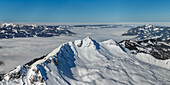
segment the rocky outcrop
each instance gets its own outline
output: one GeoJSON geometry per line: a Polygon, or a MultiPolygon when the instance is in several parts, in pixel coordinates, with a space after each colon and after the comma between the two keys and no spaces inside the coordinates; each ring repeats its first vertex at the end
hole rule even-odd
{"type": "Polygon", "coordinates": [[[158,39],[147,39],[143,40],[134,41],[130,40],[124,40],[120,42],[125,48],[129,49],[132,54],[143,53],[149,54],[156,58],[157,59],[165,60],[170,58],[170,40],[162,41],[164,40],[158,39]]]}

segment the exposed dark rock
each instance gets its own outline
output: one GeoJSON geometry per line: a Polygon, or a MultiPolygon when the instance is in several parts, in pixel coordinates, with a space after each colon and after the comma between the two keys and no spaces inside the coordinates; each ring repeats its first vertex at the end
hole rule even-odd
{"type": "Polygon", "coordinates": [[[30,66],[37,61],[42,59],[48,55],[46,55],[39,58],[36,58],[33,60],[25,64],[26,67],[27,65],[30,66]]]}
{"type": "Polygon", "coordinates": [[[3,77],[5,74],[0,74],[0,81],[2,81],[3,77]]]}
{"type": "Polygon", "coordinates": [[[135,54],[140,53],[144,53],[149,54],[158,59],[165,60],[170,58],[170,40],[164,41],[163,40],[161,41],[158,39],[148,39],[144,40],[136,41],[128,40],[124,40],[120,42],[123,46],[131,51],[131,53],[135,54]]]}
{"type": "Polygon", "coordinates": [[[0,61],[0,65],[4,64],[4,62],[0,61]]]}

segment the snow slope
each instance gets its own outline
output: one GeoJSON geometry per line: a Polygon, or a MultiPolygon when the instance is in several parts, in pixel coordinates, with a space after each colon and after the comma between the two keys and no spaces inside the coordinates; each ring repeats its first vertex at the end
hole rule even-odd
{"type": "MultiPolygon", "coordinates": [[[[5,85],[7,84],[11,85],[22,84],[28,85],[35,84],[40,85],[38,84],[47,85],[166,85],[170,84],[170,71],[167,67],[163,68],[162,67],[151,64],[149,64],[145,62],[140,60],[133,55],[131,55],[129,51],[118,43],[112,40],[107,40],[102,42],[98,42],[94,40],[89,37],[88,37],[83,40],[77,40],[73,42],[69,42],[62,45],[57,48],[47,55],[40,58],[38,58],[24,65],[21,65],[17,67],[12,71],[5,75],[4,79],[0,83],[5,85]]],[[[146,56],[149,57],[153,57],[150,55],[146,56]]],[[[141,55],[141,57],[147,57],[142,55],[141,55]]],[[[163,63],[161,62],[155,62],[158,63],[163,63]]]]}

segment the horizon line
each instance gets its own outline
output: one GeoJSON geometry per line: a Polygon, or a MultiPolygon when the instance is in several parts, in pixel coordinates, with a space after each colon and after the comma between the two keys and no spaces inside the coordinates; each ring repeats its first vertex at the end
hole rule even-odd
{"type": "Polygon", "coordinates": [[[164,22],[155,22],[157,21],[153,22],[148,22],[150,21],[146,22],[139,22],[141,21],[135,22],[8,22],[0,21],[0,24],[7,23],[21,24],[29,24],[42,25],[70,25],[83,24],[81,25],[86,24],[147,24],[158,23],[162,23],[160,24],[165,23],[170,23],[170,21],[164,22]]]}

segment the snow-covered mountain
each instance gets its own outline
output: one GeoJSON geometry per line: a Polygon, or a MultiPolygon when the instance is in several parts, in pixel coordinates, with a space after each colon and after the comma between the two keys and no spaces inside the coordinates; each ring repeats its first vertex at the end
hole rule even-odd
{"type": "Polygon", "coordinates": [[[10,72],[3,77],[0,84],[6,84],[13,85],[22,84],[29,85],[33,84],[40,85],[40,84],[45,85],[166,85],[170,84],[170,65],[169,60],[160,60],[156,59],[150,54],[140,53],[136,55],[131,54],[130,50],[121,45],[122,44],[112,40],[107,40],[102,42],[98,42],[88,37],[83,40],[77,40],[73,42],[69,42],[62,45],[57,48],[50,53],[44,56],[35,59],[29,62],[24,65],[20,65],[10,72]]]}
{"type": "Polygon", "coordinates": [[[75,34],[74,33],[66,29],[62,29],[58,26],[46,26],[30,25],[24,25],[9,23],[5,23],[1,25],[0,28],[0,39],[3,38],[9,38],[24,37],[47,37],[58,36],[62,34],[69,35],[75,34]]]}
{"type": "Polygon", "coordinates": [[[170,27],[160,26],[156,26],[149,24],[147,25],[140,26],[133,28],[130,29],[125,33],[121,35],[125,36],[129,36],[136,35],[137,37],[135,38],[140,39],[155,38],[159,38],[163,40],[167,40],[170,39],[169,36],[170,38],[170,27]]]}

